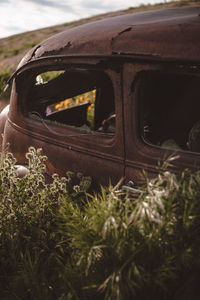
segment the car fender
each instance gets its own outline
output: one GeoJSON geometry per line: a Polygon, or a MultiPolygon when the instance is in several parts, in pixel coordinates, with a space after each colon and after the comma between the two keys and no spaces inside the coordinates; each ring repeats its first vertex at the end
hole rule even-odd
{"type": "Polygon", "coordinates": [[[1,144],[2,146],[3,139],[3,135],[6,121],[8,117],[8,114],[10,105],[8,105],[1,111],[0,116],[0,134],[1,144]]]}

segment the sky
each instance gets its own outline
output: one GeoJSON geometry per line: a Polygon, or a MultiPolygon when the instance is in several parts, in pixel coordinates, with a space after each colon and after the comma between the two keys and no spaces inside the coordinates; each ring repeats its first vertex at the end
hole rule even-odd
{"type": "Polygon", "coordinates": [[[0,38],[6,37],[12,35],[23,32],[69,22],[77,20],[91,16],[113,11],[134,7],[142,4],[166,2],[168,0],[0,0],[0,38]]]}

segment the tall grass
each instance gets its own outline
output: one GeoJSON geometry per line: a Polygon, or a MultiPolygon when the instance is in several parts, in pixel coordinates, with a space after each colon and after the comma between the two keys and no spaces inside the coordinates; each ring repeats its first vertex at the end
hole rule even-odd
{"type": "Polygon", "coordinates": [[[30,148],[27,155],[29,172],[25,177],[17,178],[16,162],[13,156],[9,153],[3,156],[0,171],[0,193],[1,197],[0,210],[0,299],[90,299],[139,299],[143,300],[164,299],[194,299],[199,293],[198,275],[200,270],[200,207],[199,203],[200,195],[200,171],[193,173],[187,170],[177,175],[162,170],[158,176],[152,180],[144,177],[143,193],[139,195],[126,194],[117,186],[102,187],[100,192],[95,194],[86,194],[91,182],[90,178],[70,173],[64,178],[53,175],[52,184],[46,184],[44,178],[45,164],[46,157],[42,156],[41,151],[30,148]]]}
{"type": "MultiPolygon", "coordinates": [[[[74,258],[88,280],[87,285],[82,288],[95,292],[92,297],[98,295],[104,299],[171,299],[177,295],[178,291],[182,289],[184,284],[195,284],[195,275],[200,266],[199,251],[200,207],[199,203],[200,189],[200,172],[193,174],[186,170],[179,178],[168,172],[158,176],[155,180],[147,181],[144,193],[140,196],[132,197],[125,195],[120,191],[114,189],[110,186],[107,190],[103,187],[100,195],[92,196],[92,201],[88,199],[83,210],[76,207],[70,210],[71,204],[61,208],[65,222],[63,234],[68,238],[72,249],[76,249],[74,258]],[[193,278],[192,283],[187,280],[193,278]]],[[[188,287],[191,294],[192,288],[188,287]]]]}

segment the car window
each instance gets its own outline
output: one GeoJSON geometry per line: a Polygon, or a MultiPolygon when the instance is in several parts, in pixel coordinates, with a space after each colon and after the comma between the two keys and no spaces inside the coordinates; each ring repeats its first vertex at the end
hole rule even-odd
{"type": "Polygon", "coordinates": [[[200,78],[195,75],[166,74],[158,72],[145,72],[141,75],[139,93],[140,102],[140,125],[142,137],[146,142],[160,147],[164,149],[181,150],[187,151],[200,152],[200,78]]]}
{"type": "Polygon", "coordinates": [[[43,72],[35,75],[32,79],[28,93],[23,102],[23,111],[28,117],[36,119],[41,119],[48,124],[54,123],[52,124],[59,126],[69,127],[79,130],[84,130],[88,133],[106,133],[111,137],[115,132],[115,116],[114,93],[111,79],[109,77],[106,73],[101,71],[80,69],[75,69],[43,72]]]}

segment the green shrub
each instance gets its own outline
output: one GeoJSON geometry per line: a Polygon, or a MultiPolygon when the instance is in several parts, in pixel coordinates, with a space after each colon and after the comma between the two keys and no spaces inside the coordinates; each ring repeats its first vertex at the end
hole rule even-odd
{"type": "Polygon", "coordinates": [[[0,268],[1,272],[0,279],[0,299],[58,299],[61,289],[60,285],[59,272],[57,265],[57,257],[62,254],[68,256],[68,250],[62,251],[62,247],[67,247],[67,244],[61,235],[57,231],[57,212],[63,200],[63,197],[76,201],[77,197],[81,195],[90,184],[90,179],[79,174],[77,179],[72,173],[68,173],[66,178],[60,178],[55,173],[53,176],[53,181],[50,185],[45,183],[44,174],[46,157],[41,155],[41,149],[36,150],[31,146],[26,156],[28,160],[28,168],[29,172],[25,177],[17,178],[17,170],[16,161],[11,153],[3,154],[0,170],[0,195],[1,199],[0,206],[0,268]],[[79,184],[73,185],[74,178],[79,184]],[[71,192],[69,197],[68,191],[71,192]]]}

